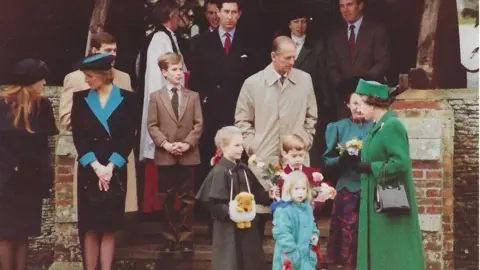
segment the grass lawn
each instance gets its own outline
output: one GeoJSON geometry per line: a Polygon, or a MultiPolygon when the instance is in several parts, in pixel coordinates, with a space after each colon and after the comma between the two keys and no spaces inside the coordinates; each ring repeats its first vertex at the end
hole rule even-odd
{"type": "Polygon", "coordinates": [[[467,17],[467,18],[462,17],[460,13],[459,12],[458,17],[459,25],[474,25],[475,23],[475,18],[471,17],[467,17]]]}

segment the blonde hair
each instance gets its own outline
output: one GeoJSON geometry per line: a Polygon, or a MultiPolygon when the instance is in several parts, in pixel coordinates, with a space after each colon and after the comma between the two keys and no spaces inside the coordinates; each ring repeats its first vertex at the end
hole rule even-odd
{"type": "Polygon", "coordinates": [[[299,135],[295,134],[291,134],[284,137],[282,141],[282,150],[286,152],[287,153],[292,150],[294,149],[298,151],[306,151],[306,145],[303,139],[299,135]]]}
{"type": "Polygon", "coordinates": [[[23,117],[24,126],[25,130],[31,133],[35,132],[31,129],[30,118],[29,116],[36,110],[39,112],[39,108],[40,96],[36,92],[34,88],[30,86],[20,86],[16,85],[7,88],[7,89],[0,93],[0,96],[4,98],[6,103],[10,105],[11,109],[11,113],[13,117],[13,123],[14,127],[19,128],[20,121],[23,117]]]}
{"type": "Polygon", "coordinates": [[[302,181],[305,183],[306,187],[306,196],[305,200],[310,201],[312,200],[312,191],[307,177],[304,172],[298,171],[294,171],[284,177],[285,179],[286,177],[282,190],[282,200],[286,194],[289,198],[293,198],[291,193],[294,186],[298,183],[302,181]]]}
{"type": "Polygon", "coordinates": [[[232,137],[237,134],[242,135],[242,131],[238,128],[234,126],[225,126],[217,131],[216,135],[214,139],[217,149],[220,149],[221,144],[222,145],[228,145],[231,141],[232,137]]]}
{"type": "Polygon", "coordinates": [[[168,52],[166,53],[161,55],[158,59],[158,66],[159,66],[161,70],[168,70],[169,66],[179,64],[183,63],[182,62],[182,57],[180,54],[172,52],[168,52]]]}
{"type": "Polygon", "coordinates": [[[88,72],[93,74],[102,78],[105,84],[109,84],[113,83],[114,77],[113,68],[109,68],[111,69],[103,70],[84,70],[84,72],[88,72]]]}

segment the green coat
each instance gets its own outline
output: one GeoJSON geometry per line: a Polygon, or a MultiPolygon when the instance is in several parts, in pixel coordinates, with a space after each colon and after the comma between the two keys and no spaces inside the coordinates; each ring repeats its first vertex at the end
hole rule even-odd
{"type": "Polygon", "coordinates": [[[426,269],[421,232],[419,226],[417,205],[413,180],[407,133],[402,123],[397,119],[392,111],[388,111],[374,126],[368,134],[364,143],[361,155],[362,161],[371,163],[372,172],[361,176],[361,195],[358,237],[357,270],[422,270],[426,269]],[[397,216],[374,213],[374,189],[379,180],[381,169],[386,162],[386,168],[385,173],[387,181],[394,179],[403,180],[407,190],[411,208],[408,214],[397,216]]]}

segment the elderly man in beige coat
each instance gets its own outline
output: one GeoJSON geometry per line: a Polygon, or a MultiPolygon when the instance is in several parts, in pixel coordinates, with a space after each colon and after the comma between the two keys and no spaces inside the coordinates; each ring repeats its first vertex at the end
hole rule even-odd
{"type": "MultiPolygon", "coordinates": [[[[63,90],[60,97],[59,112],[60,126],[63,131],[71,131],[71,126],[70,119],[71,115],[73,92],[89,89],[88,85],[85,81],[85,75],[79,69],[66,75],[64,79],[63,90]]],[[[137,190],[136,180],[135,161],[133,152],[129,155],[127,169],[128,176],[127,181],[127,189],[125,209],[126,212],[133,212],[138,211],[137,190]]],[[[105,32],[100,32],[92,36],[91,45],[91,53],[110,53],[116,56],[117,48],[116,41],[113,36],[105,32]]],[[[130,76],[126,73],[113,68],[114,72],[114,79],[113,83],[122,89],[132,91],[130,76]]],[[[77,162],[75,162],[74,175],[74,197],[76,194],[77,162]]],[[[76,196],[74,201],[76,204],[76,196]]]]}
{"type": "MultiPolygon", "coordinates": [[[[248,155],[254,154],[259,158],[266,162],[276,163],[280,161],[281,151],[281,141],[284,136],[292,134],[297,134],[301,136],[310,148],[312,144],[317,118],[317,107],[312,80],[309,74],[300,70],[293,68],[296,54],[295,42],[287,36],[280,36],[274,40],[271,53],[272,63],[263,70],[251,76],[244,82],[237,102],[235,116],[235,125],[243,131],[244,139],[244,147],[248,155]]],[[[266,190],[271,189],[261,176],[261,171],[257,168],[251,167],[252,171],[255,173],[266,190]]],[[[257,205],[257,213],[269,213],[268,209],[257,205]]],[[[263,226],[259,225],[262,234],[263,236],[263,226]]],[[[308,157],[305,165],[309,165],[308,157]]]]}

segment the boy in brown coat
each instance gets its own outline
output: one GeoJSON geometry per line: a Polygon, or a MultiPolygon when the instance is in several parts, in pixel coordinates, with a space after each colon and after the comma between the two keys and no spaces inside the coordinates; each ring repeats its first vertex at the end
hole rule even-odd
{"type": "Polygon", "coordinates": [[[170,252],[180,244],[182,251],[191,252],[193,236],[192,230],[194,193],[194,166],[200,164],[198,142],[203,130],[203,119],[199,95],[195,92],[187,89],[180,84],[184,75],[182,68],[182,59],[179,54],[170,52],[161,56],[158,63],[167,83],[165,87],[151,94],[148,109],[148,131],[156,147],[154,158],[158,168],[159,196],[164,205],[165,217],[164,232],[162,233],[166,241],[165,251],[170,252]]]}

